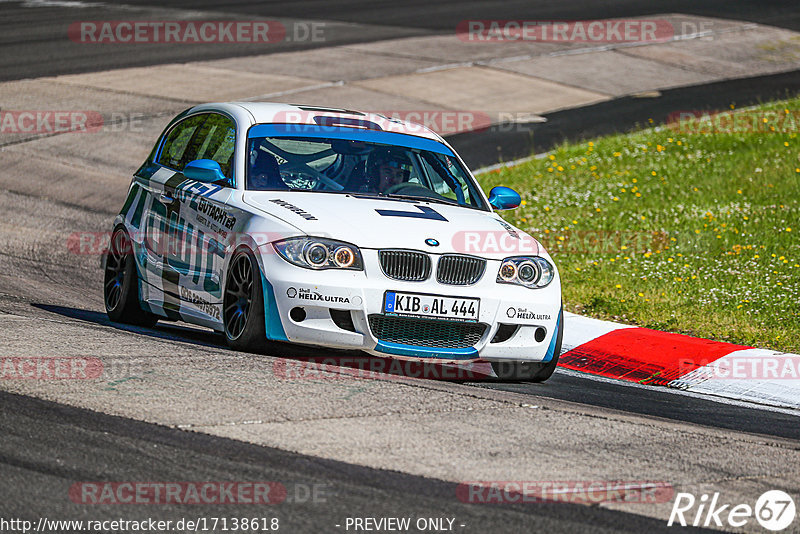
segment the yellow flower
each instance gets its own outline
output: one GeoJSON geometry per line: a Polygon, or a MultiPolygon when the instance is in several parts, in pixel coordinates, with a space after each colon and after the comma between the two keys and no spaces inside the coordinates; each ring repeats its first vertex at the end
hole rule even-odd
{"type": "Polygon", "coordinates": [[[552,155],[549,155],[549,159],[551,160],[555,160],[556,159],[554,155],[550,154],[552,155]]]}
{"type": "Polygon", "coordinates": [[[786,230],[787,232],[791,232],[792,231],[790,227],[787,227],[786,230]]]}
{"type": "Polygon", "coordinates": [[[622,288],[621,284],[617,284],[616,283],[615,288],[620,289],[622,288]]]}
{"type": "Polygon", "coordinates": [[[621,153],[619,152],[614,152],[613,155],[615,157],[620,157],[621,155],[621,153]]]}
{"type": "Polygon", "coordinates": [[[618,197],[614,196],[613,199],[613,201],[618,201],[619,199],[618,197]]]}
{"type": "Polygon", "coordinates": [[[642,292],[640,292],[639,291],[638,296],[642,297],[644,296],[642,292]]]}
{"type": "Polygon", "coordinates": [[[742,190],[740,189],[738,189],[737,192],[737,194],[742,194],[742,190]]]}

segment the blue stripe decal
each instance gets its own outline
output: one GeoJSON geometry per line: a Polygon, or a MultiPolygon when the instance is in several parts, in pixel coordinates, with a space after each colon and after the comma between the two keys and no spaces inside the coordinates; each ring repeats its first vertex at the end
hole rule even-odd
{"type": "Polygon", "coordinates": [[[442,348],[426,347],[402,344],[384,341],[378,341],[374,351],[390,354],[422,358],[455,359],[473,359],[479,357],[478,352],[475,348],[470,347],[466,348],[452,348],[448,349],[442,348]]]}
{"type": "Polygon", "coordinates": [[[250,127],[247,138],[276,137],[307,137],[314,138],[355,140],[425,150],[454,157],[453,152],[446,146],[440,142],[434,140],[421,137],[393,132],[370,130],[357,128],[299,124],[261,124],[250,127]]]}
{"type": "Polygon", "coordinates": [[[558,336],[559,330],[562,326],[560,320],[562,315],[561,313],[562,307],[559,313],[556,325],[556,328],[552,337],[546,354],[542,362],[548,362],[552,360],[554,356],[555,350],[556,341],[558,336]]]}
{"type": "Polygon", "coordinates": [[[282,326],[272,285],[268,282],[262,271],[261,277],[263,293],[265,325],[266,334],[267,340],[280,341],[289,341],[282,326]]]}

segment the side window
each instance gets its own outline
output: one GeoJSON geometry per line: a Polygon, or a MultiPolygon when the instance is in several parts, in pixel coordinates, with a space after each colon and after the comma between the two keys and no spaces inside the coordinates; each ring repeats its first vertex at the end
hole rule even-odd
{"type": "Polygon", "coordinates": [[[207,115],[207,118],[198,131],[197,135],[193,136],[190,145],[190,149],[196,147],[195,154],[192,159],[210,159],[219,163],[223,172],[228,178],[232,177],[232,166],[235,143],[235,126],[232,120],[222,115],[216,113],[207,115]]]}
{"type": "Polygon", "coordinates": [[[196,115],[185,120],[174,127],[168,134],[161,151],[158,161],[159,164],[178,170],[182,170],[187,162],[193,159],[186,159],[192,155],[188,149],[189,145],[199,128],[206,119],[207,115],[196,115]]]}
{"type": "Polygon", "coordinates": [[[158,163],[177,170],[182,170],[189,162],[199,159],[211,159],[219,163],[223,172],[228,178],[232,178],[232,167],[235,144],[235,127],[233,121],[222,115],[214,113],[193,116],[179,124],[167,135],[158,163]]]}

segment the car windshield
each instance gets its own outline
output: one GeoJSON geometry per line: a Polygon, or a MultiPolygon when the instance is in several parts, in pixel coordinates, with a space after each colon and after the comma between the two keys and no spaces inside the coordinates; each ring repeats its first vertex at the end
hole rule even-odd
{"type": "Polygon", "coordinates": [[[249,160],[246,186],[247,190],[296,190],[408,199],[421,199],[434,202],[486,209],[476,185],[456,158],[451,155],[421,148],[384,144],[356,139],[296,136],[276,137],[250,137],[248,149],[249,160]]]}

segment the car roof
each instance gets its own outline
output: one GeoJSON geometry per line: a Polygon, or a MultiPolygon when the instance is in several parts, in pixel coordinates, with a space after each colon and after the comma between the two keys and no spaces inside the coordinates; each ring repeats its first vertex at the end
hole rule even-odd
{"type": "Polygon", "coordinates": [[[263,102],[231,102],[215,104],[205,104],[192,109],[196,111],[214,109],[231,111],[232,106],[244,110],[251,116],[253,124],[274,124],[281,123],[304,124],[324,124],[365,129],[372,129],[417,136],[433,140],[447,144],[442,137],[432,130],[423,125],[378,113],[320,106],[263,102]]]}

